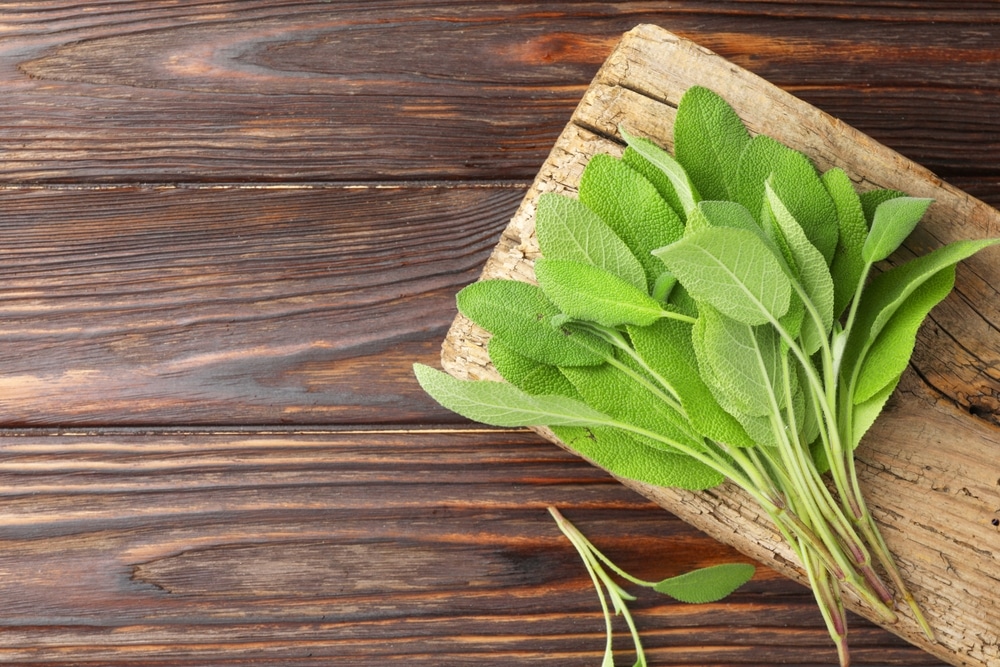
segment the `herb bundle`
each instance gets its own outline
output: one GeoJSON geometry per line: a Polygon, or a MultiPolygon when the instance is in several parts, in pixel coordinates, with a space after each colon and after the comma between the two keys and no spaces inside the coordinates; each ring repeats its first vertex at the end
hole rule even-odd
{"type": "Polygon", "coordinates": [[[616,475],[656,485],[701,490],[729,480],[752,496],[799,557],[844,666],[848,661],[843,591],[860,596],[886,623],[895,621],[897,600],[906,604],[929,637],[933,633],[904,583],[858,488],[853,452],[895,388],[913,352],[917,331],[930,310],[953,289],[956,264],[997,240],[959,241],[879,272],[875,268],[902,244],[932,202],[889,189],[857,193],[846,173],[838,167],[820,174],[806,156],[765,135],[751,136],[733,109],[708,88],[692,87],[680,101],[674,126],[674,155],[621,129],[628,146],[622,158],[596,154],[584,169],[577,198],[551,193],[539,196],[535,227],[542,256],[534,263],[537,285],[507,280],[484,280],[464,288],[457,297],[460,312],[491,333],[489,358],[506,382],[463,381],[425,366],[414,366],[419,383],[440,404],[473,420],[499,426],[548,426],[563,443],[616,475]]]}

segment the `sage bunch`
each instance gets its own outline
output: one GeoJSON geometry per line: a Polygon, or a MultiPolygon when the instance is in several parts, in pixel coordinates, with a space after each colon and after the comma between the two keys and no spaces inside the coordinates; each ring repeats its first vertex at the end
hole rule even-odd
{"type": "Polygon", "coordinates": [[[620,128],[628,147],[621,158],[593,155],[582,174],[577,197],[551,193],[539,196],[535,227],[542,256],[534,264],[537,283],[487,279],[468,286],[457,296],[459,311],[490,333],[489,358],[505,382],[463,381],[422,365],[414,366],[418,382],[440,404],[473,420],[504,427],[547,426],[567,446],[616,475],[656,485],[702,490],[730,480],[756,501],[799,558],[844,666],[849,662],[843,593],[852,591],[888,624],[897,619],[897,604],[905,605],[930,638],[933,632],[902,579],[860,491],[853,453],[896,387],[912,353],[924,317],[953,289],[956,264],[999,240],[958,241],[898,265],[883,263],[904,241],[933,202],[884,188],[857,193],[848,175],[837,167],[821,173],[805,155],[765,135],[752,136],[727,102],[705,87],[693,87],[684,94],[676,114],[673,154],[620,128]]]}

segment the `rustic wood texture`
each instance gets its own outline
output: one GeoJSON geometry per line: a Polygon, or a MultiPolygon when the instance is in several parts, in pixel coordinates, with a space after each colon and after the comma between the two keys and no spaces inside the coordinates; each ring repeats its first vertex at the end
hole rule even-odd
{"type": "MultiPolygon", "coordinates": [[[[930,617],[938,641],[930,641],[909,614],[887,628],[957,665],[986,665],[1000,660],[1000,604],[992,593],[1000,573],[994,554],[1000,549],[1000,534],[990,526],[997,513],[997,471],[989,455],[1000,443],[993,418],[998,385],[991,373],[1000,352],[1000,336],[996,331],[1000,264],[995,253],[985,252],[964,264],[954,291],[917,340],[920,351],[892,403],[858,455],[866,467],[861,477],[889,545],[921,606],[930,617]]],[[[698,45],[655,26],[640,26],[627,34],[595,78],[485,268],[483,277],[532,280],[532,263],[539,253],[534,231],[534,207],[541,192],[573,193],[585,164],[594,153],[621,153],[622,145],[613,141],[620,125],[670,148],[676,106],[684,92],[693,85],[708,85],[729,101],[753,133],[765,133],[810,155],[821,170],[841,166],[860,189],[889,188],[936,200],[896,261],[961,238],[984,238],[1000,236],[1000,213],[846,125],[698,45]]],[[[731,486],[692,494],[625,482],[714,536],[796,578],[803,578],[793,555],[772,524],[745,494],[731,486]]],[[[486,334],[459,315],[442,350],[445,368],[462,377],[498,377],[485,356],[486,334]]],[[[874,620],[878,616],[856,599],[850,606],[874,620]]]]}
{"type": "MultiPolygon", "coordinates": [[[[411,362],[435,363],[461,286],[475,279],[563,128],[622,34],[641,23],[660,24],[715,51],[890,146],[989,204],[1000,204],[996,151],[1000,135],[1000,12],[993,2],[817,1],[542,2],[222,0],[80,2],[43,0],[0,4],[0,529],[0,662],[35,667],[62,665],[598,665],[603,645],[599,605],[580,562],[543,509],[553,503],[623,565],[648,578],[744,557],[532,433],[479,429],[434,406],[411,380],[411,362]]],[[[653,665],[831,665],[836,657],[808,591],[766,567],[749,585],[719,605],[686,606],[642,595],[634,606],[653,665]]],[[[927,330],[917,362],[936,393],[920,395],[939,414],[954,403],[991,427],[996,415],[995,369],[975,377],[976,361],[947,373],[953,343],[939,349],[927,330]]],[[[856,665],[942,665],[941,660],[860,618],[853,618],[851,639],[856,665]]],[[[959,513],[973,493],[1000,508],[995,487],[924,476],[921,483],[959,513]]],[[[957,301],[939,314],[948,333],[969,313],[957,301]]],[[[897,467],[867,458],[871,477],[897,467]]],[[[997,538],[988,523],[968,543],[997,538]]],[[[619,662],[631,664],[623,635],[619,662]]]]}

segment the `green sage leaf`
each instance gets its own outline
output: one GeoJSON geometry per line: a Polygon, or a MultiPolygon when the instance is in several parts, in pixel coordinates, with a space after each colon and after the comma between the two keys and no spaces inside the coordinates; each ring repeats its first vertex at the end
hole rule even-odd
{"type": "Polygon", "coordinates": [[[756,571],[753,565],[733,563],[711,566],[691,571],[687,573],[660,581],[654,586],[655,590],[682,602],[700,604],[718,601],[728,596],[751,579],[756,571]]]}
{"type": "Polygon", "coordinates": [[[836,320],[843,314],[853,297],[865,271],[866,263],[861,252],[868,235],[868,227],[861,202],[847,174],[838,167],[825,172],[821,178],[834,204],[837,212],[839,233],[838,242],[830,268],[834,286],[833,315],[836,320]]]}
{"type": "Polygon", "coordinates": [[[834,287],[831,273],[823,256],[807,238],[802,228],[772,188],[769,180],[765,185],[766,204],[785,246],[791,254],[797,274],[797,281],[811,304],[814,313],[819,319],[818,323],[813,317],[805,316],[801,333],[804,351],[810,355],[820,348],[832,328],[834,301],[834,287]]]}
{"type": "Polygon", "coordinates": [[[649,254],[656,248],[671,243],[683,235],[683,223],[671,207],[659,194],[655,187],[637,172],[621,161],[604,154],[597,154],[589,161],[582,174],[579,189],[579,199],[602,218],[625,243],[643,266],[647,281],[647,288],[651,290],[663,269],[662,264],[649,254]]]}
{"type": "Polygon", "coordinates": [[[596,336],[583,332],[570,332],[552,327],[551,318],[560,314],[559,309],[547,299],[539,287],[515,280],[485,280],[471,284],[460,291],[456,298],[459,311],[474,322],[523,354],[539,362],[560,366],[590,365],[603,363],[610,353],[610,345],[596,336]]]}
{"type": "Polygon", "coordinates": [[[664,311],[659,302],[622,279],[595,266],[567,260],[548,259],[543,257],[535,262],[536,278],[545,295],[566,315],[572,319],[593,322],[610,328],[624,324],[648,325],[664,315],[664,311]]]}
{"type": "Polygon", "coordinates": [[[647,290],[645,270],[626,245],[601,218],[578,199],[555,193],[544,193],[539,197],[536,213],[536,233],[542,254],[549,259],[569,260],[592,265],[613,274],[641,290],[647,290]]]}
{"type": "Polygon", "coordinates": [[[897,197],[886,201],[879,205],[875,211],[871,228],[862,250],[862,255],[866,262],[873,263],[885,259],[901,245],[915,227],[932,201],[930,198],[897,197]]]}
{"type": "Polygon", "coordinates": [[[505,427],[538,426],[574,426],[615,425],[613,420],[582,402],[568,397],[555,395],[533,396],[505,382],[460,380],[446,373],[421,364],[414,364],[414,373],[423,390],[444,407],[471,420],[491,425],[505,427]]]}
{"type": "Polygon", "coordinates": [[[703,199],[710,200],[734,200],[737,180],[737,171],[740,155],[751,139],[740,117],[723,98],[707,88],[692,85],[684,94],[679,102],[674,127],[674,146],[676,159],[683,167],[703,199]]]}
{"type": "Polygon", "coordinates": [[[726,227],[714,227],[700,230],[654,252],[696,300],[706,302],[728,316],[746,324],[755,325],[779,319],[788,311],[792,288],[779,260],[770,248],[752,231],[726,227]]]}
{"type": "Polygon", "coordinates": [[[918,330],[931,309],[947,296],[954,286],[955,265],[951,265],[933,274],[919,285],[902,301],[871,343],[859,368],[853,400],[855,404],[863,403],[878,394],[888,383],[897,381],[912,355],[918,330]]]}
{"type": "MultiPolygon", "coordinates": [[[[622,128],[618,128],[631,150],[642,157],[647,163],[655,167],[667,180],[681,207],[680,211],[684,216],[702,199],[687,173],[678,161],[667,152],[650,140],[631,135],[622,128]]],[[[669,193],[665,200],[670,201],[669,193]]]]}

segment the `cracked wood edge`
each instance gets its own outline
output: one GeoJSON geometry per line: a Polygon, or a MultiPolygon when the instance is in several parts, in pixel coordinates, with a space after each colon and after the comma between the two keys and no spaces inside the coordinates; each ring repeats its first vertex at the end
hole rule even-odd
{"type": "MultiPolygon", "coordinates": [[[[597,151],[620,155],[623,146],[615,141],[619,123],[670,148],[674,107],[684,90],[695,83],[713,88],[730,102],[753,132],[765,132],[811,156],[820,168],[842,167],[860,189],[886,187],[936,199],[916,236],[916,246],[933,246],[959,239],[1000,235],[1000,214],[874,140],[705,49],[654,26],[639,26],[627,34],[598,74],[555,146],[484,268],[482,278],[509,278],[533,282],[533,262],[539,253],[534,231],[535,202],[543,191],[574,193],[585,163],[597,151]]],[[[1000,596],[995,595],[1000,569],[994,555],[1000,552],[1000,534],[990,521],[1000,515],[1000,470],[989,463],[1000,441],[996,427],[963,411],[910,370],[858,452],[860,482],[906,581],[934,627],[938,642],[927,641],[906,609],[900,609],[900,621],[886,628],[953,665],[1000,667],[1000,596]]],[[[622,482],[713,537],[803,583],[803,573],[769,521],[740,490],[728,484],[698,493],[654,487],[628,480],[622,482]]],[[[988,327],[981,343],[988,354],[1000,346],[1000,338],[990,323],[1000,321],[1000,300],[993,285],[1000,285],[1000,263],[982,254],[968,261],[970,281],[960,279],[956,290],[988,327]]],[[[442,365],[455,376],[474,379],[498,379],[485,351],[488,335],[459,315],[442,346],[442,365]]],[[[878,623],[878,619],[858,599],[847,597],[847,607],[878,623]]],[[[953,322],[970,314],[952,307],[953,322]]],[[[551,432],[540,427],[538,433],[561,445],[551,432]]],[[[948,333],[948,318],[934,324],[948,333]]]]}

